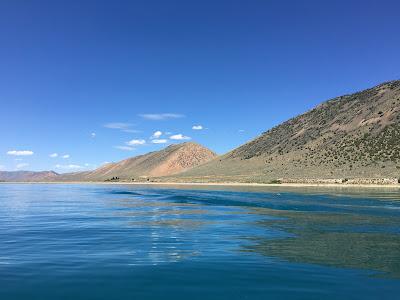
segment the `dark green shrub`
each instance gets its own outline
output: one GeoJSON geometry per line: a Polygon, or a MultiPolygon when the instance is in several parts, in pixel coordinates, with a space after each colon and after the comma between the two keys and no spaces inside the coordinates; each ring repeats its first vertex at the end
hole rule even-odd
{"type": "Polygon", "coordinates": [[[270,184],[281,184],[282,183],[281,180],[277,179],[274,179],[270,181],[270,184]]]}

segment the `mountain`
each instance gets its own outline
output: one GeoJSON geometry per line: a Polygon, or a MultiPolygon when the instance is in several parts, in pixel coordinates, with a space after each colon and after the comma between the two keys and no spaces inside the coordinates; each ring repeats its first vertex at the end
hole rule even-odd
{"type": "Polygon", "coordinates": [[[313,180],[353,180],[357,178],[400,178],[400,80],[384,83],[372,88],[352,94],[338,97],[327,101],[307,112],[289,120],[263,133],[253,140],[219,157],[212,151],[196,143],[185,143],[172,145],[162,150],[126,159],[116,163],[110,163],[92,171],[64,174],[58,174],[52,171],[38,172],[19,171],[15,172],[0,172],[0,181],[100,181],[116,179],[142,181],[148,178],[158,181],[197,182],[254,182],[267,183],[279,180],[289,182],[313,180]]]}
{"type": "Polygon", "coordinates": [[[38,172],[30,171],[0,171],[0,181],[9,182],[33,182],[50,181],[57,180],[59,174],[55,172],[51,171],[42,171],[38,172]]]}
{"type": "Polygon", "coordinates": [[[305,113],[289,120],[265,132],[255,139],[208,163],[183,173],[174,178],[170,177],[169,180],[186,181],[226,181],[249,182],[269,182],[282,178],[290,179],[313,178],[400,178],[400,81],[391,81],[360,92],[335,98],[325,102],[305,113]]]}
{"type": "Polygon", "coordinates": [[[109,180],[116,177],[122,180],[142,180],[147,177],[158,177],[176,174],[207,162],[216,157],[216,154],[210,150],[198,144],[191,142],[171,145],[159,151],[152,152],[142,155],[126,159],[116,163],[110,163],[102,166],[92,171],[67,174],[60,176],[59,180],[95,181],[100,180],[109,180]]]}

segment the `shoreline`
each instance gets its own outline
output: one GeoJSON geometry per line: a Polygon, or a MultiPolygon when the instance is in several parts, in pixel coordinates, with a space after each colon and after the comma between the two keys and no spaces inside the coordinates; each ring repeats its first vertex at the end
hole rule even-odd
{"type": "Polygon", "coordinates": [[[67,182],[63,181],[59,182],[24,182],[0,182],[0,184],[67,184],[96,185],[148,185],[155,186],[159,185],[176,186],[224,186],[231,187],[229,186],[240,187],[296,187],[294,188],[310,187],[321,188],[319,187],[328,188],[383,188],[400,189],[400,184],[355,184],[345,183],[341,184],[337,183],[272,183],[248,183],[226,182],[205,183],[193,182],[104,182],[100,181],[96,182],[80,181],[73,181],[67,182]]]}

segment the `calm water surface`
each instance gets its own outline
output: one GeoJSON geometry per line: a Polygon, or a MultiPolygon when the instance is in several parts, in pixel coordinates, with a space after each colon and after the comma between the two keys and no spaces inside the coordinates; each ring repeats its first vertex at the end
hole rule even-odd
{"type": "Polygon", "coordinates": [[[24,185],[0,184],[0,299],[323,299],[400,299],[400,191],[342,190],[251,189],[247,191],[233,189],[222,191],[208,189],[111,185],[24,185]]]}

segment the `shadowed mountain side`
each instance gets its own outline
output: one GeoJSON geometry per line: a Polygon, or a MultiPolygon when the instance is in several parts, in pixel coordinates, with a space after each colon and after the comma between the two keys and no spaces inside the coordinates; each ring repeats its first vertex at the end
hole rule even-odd
{"type": "Polygon", "coordinates": [[[400,178],[400,81],[391,81],[360,92],[335,98],[325,102],[305,113],[289,120],[265,132],[257,138],[210,162],[182,173],[177,176],[163,179],[163,180],[216,182],[226,181],[249,182],[268,182],[280,178],[302,179],[307,178],[400,178]]]}
{"type": "Polygon", "coordinates": [[[118,177],[119,179],[126,180],[138,179],[142,177],[157,177],[176,174],[183,171],[202,164],[209,161],[217,155],[210,150],[198,144],[191,142],[186,143],[171,145],[166,148],[159,151],[152,152],[142,155],[126,159],[116,163],[110,163],[92,171],[66,174],[61,175],[58,180],[77,180],[88,181],[105,180],[118,177]]]}

